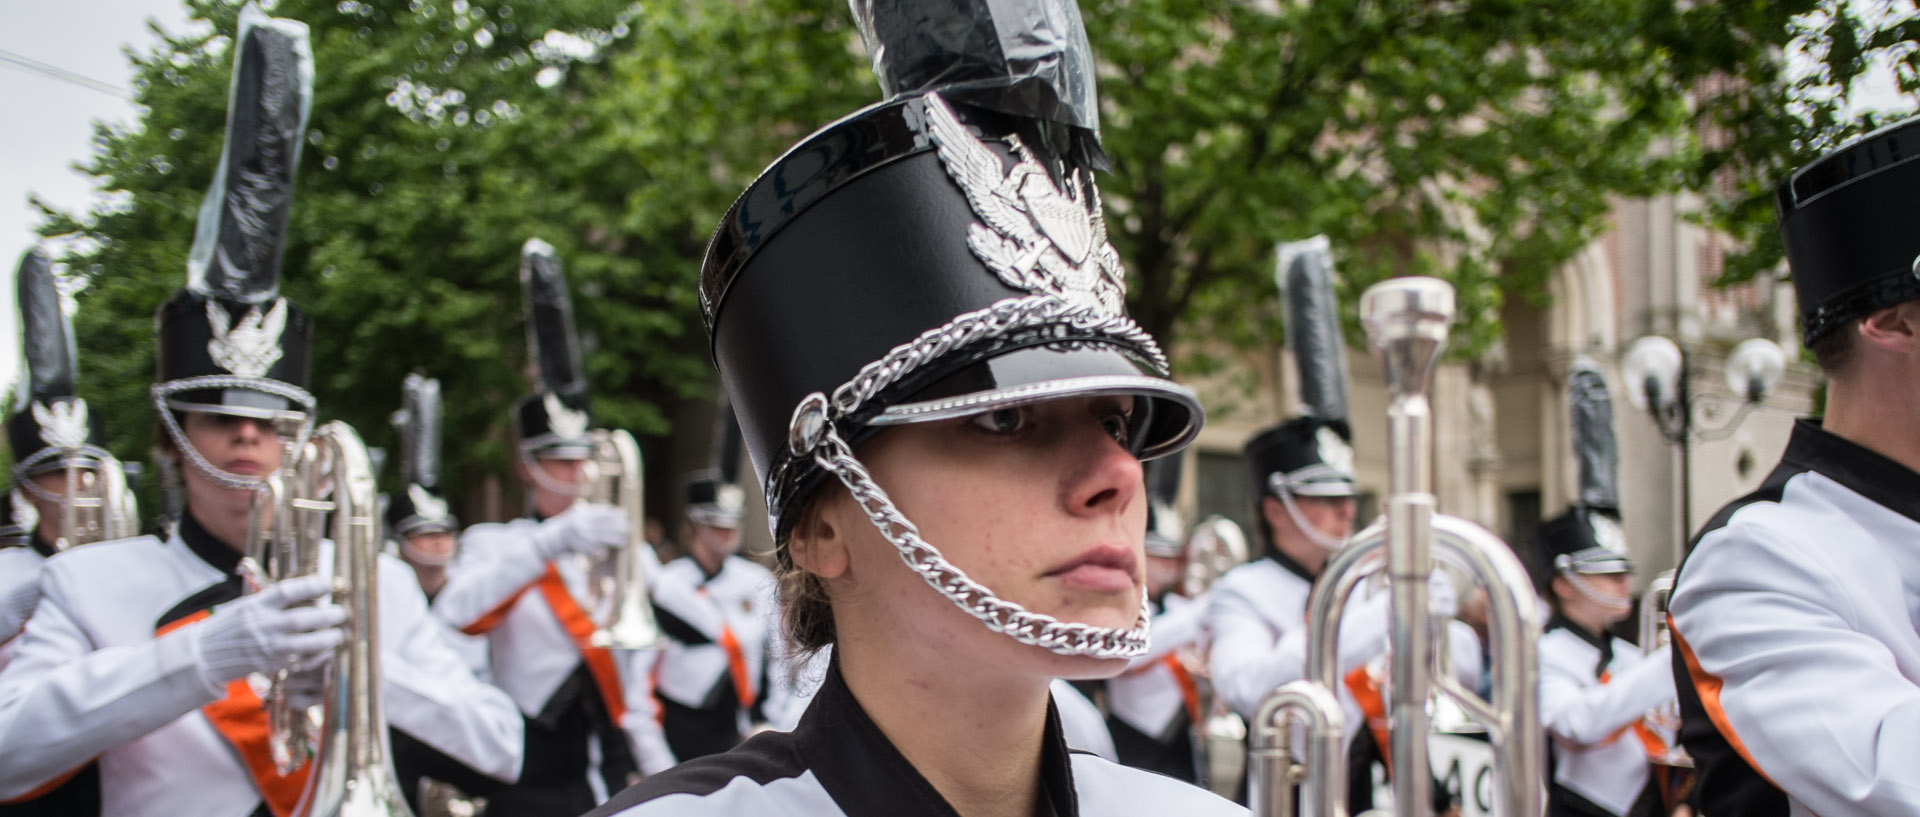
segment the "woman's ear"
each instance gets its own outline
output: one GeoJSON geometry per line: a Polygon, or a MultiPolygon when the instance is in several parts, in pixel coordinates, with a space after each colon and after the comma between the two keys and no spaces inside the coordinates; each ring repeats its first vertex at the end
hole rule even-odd
{"type": "Polygon", "coordinates": [[[1905,352],[1920,338],[1920,304],[1910,301],[1871,312],[1860,321],[1857,327],[1850,327],[1860,334],[1861,342],[1871,347],[1890,351],[1905,352]]]}
{"type": "Polygon", "coordinates": [[[843,530],[832,517],[843,503],[836,501],[837,496],[822,496],[813,506],[805,510],[788,537],[788,549],[796,566],[823,579],[836,579],[847,572],[850,561],[847,538],[841,535],[843,530]]]}

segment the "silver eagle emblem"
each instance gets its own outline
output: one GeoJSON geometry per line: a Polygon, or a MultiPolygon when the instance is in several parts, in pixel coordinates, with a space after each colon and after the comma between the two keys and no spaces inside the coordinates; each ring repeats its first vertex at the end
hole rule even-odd
{"type": "Polygon", "coordinates": [[[1344,474],[1353,475],[1354,454],[1350,445],[1335,431],[1331,427],[1321,426],[1316,433],[1316,444],[1321,460],[1344,474]]]}
{"type": "Polygon", "coordinates": [[[40,438],[51,447],[71,449],[78,448],[86,444],[90,435],[88,424],[88,410],[84,400],[76,398],[66,402],[57,402],[51,405],[36,401],[31,408],[33,417],[40,429],[40,438]]]}
{"type": "Polygon", "coordinates": [[[1103,315],[1120,315],[1125,295],[1124,273],[1116,252],[1109,243],[1097,187],[1087,180],[1084,194],[1079,174],[1070,176],[1064,193],[1017,135],[1005,137],[1017,162],[1009,171],[998,154],[965,128],[939,94],[928,94],[925,106],[931,138],[950,177],[960,186],[979,220],[969,227],[968,246],[1007,285],[1034,293],[1057,296],[1076,306],[1092,307],[1103,315]]]}
{"type": "Polygon", "coordinates": [[[408,485],[408,495],[414,506],[415,515],[425,519],[434,520],[445,519],[448,515],[448,505],[445,500],[435,496],[418,484],[408,485]]]}
{"type": "Polygon", "coordinates": [[[207,304],[207,311],[212,337],[208,344],[208,351],[215,364],[241,377],[263,377],[282,356],[280,341],[287,322],[287,308],[285,299],[280,297],[263,317],[257,306],[250,308],[237,325],[230,325],[230,315],[220,303],[211,300],[207,304]]]}
{"type": "Polygon", "coordinates": [[[543,397],[543,403],[547,416],[550,432],[558,438],[570,440],[582,438],[586,435],[589,420],[585,412],[568,408],[554,393],[550,392],[543,397]]]}

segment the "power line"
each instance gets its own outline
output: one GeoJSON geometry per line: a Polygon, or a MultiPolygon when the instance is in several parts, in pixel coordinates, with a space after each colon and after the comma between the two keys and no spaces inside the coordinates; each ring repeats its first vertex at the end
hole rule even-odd
{"type": "Polygon", "coordinates": [[[0,62],[54,79],[111,95],[121,99],[130,99],[128,93],[122,88],[0,48],[0,62]]]}

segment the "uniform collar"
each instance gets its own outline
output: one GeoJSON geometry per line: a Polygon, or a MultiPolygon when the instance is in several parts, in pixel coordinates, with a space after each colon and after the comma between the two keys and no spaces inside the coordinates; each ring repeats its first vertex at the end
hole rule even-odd
{"type": "Polygon", "coordinates": [[[1612,639],[1604,633],[1598,634],[1593,633],[1556,611],[1551,617],[1545,630],[1549,632],[1562,628],[1597,650],[1599,655],[1594,672],[1596,678],[1606,671],[1612,660],[1613,654],[1612,639]]]}
{"type": "MultiPolygon", "coordinates": [[[[807,765],[831,798],[850,817],[890,817],[903,814],[958,817],[957,812],[890,742],[847,689],[836,660],[832,661],[824,682],[795,729],[794,736],[807,765]]],[[[1079,815],[1068,750],[1056,710],[1050,699],[1043,743],[1041,776],[1046,809],[1058,817],[1075,817],[1079,815]]]]}
{"type": "Polygon", "coordinates": [[[55,548],[40,537],[37,530],[30,536],[29,545],[32,550],[44,558],[50,558],[57,552],[55,548]]]}
{"type": "Polygon", "coordinates": [[[220,573],[230,575],[235,574],[241,560],[241,554],[216,538],[199,523],[190,508],[182,516],[177,526],[176,534],[193,554],[220,573]]]}
{"type": "Polygon", "coordinates": [[[1269,547],[1267,557],[1281,567],[1311,584],[1318,578],[1300,564],[1283,553],[1276,547],[1269,547]]]}
{"type": "Polygon", "coordinates": [[[1794,471],[1814,470],[1878,504],[1916,521],[1920,521],[1920,475],[1905,466],[1859,444],[1825,430],[1818,420],[1800,419],[1795,424],[1780,467],[1794,471]]]}

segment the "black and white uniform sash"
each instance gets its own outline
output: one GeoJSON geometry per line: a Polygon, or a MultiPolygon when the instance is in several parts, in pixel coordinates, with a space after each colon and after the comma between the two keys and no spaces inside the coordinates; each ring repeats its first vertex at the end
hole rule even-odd
{"type": "MultiPolygon", "coordinates": [[[[724,815],[887,817],[914,815],[958,817],[954,809],[887,739],[847,688],[835,663],[793,733],[763,732],[725,753],[690,761],[620,793],[588,817],[626,817],[724,815]]],[[[1056,711],[1050,705],[1044,739],[1041,775],[1045,805],[1055,817],[1120,817],[1175,814],[1196,817],[1245,815],[1245,810],[1196,787],[1068,749],[1056,711]]]]}
{"type": "Polygon", "coordinates": [[[1592,633],[1562,616],[1555,615],[1541,639],[1539,648],[1541,717],[1550,738],[1549,817],[1651,817],[1659,812],[1660,800],[1649,769],[1650,741],[1657,741],[1663,753],[1668,738],[1656,734],[1642,722],[1645,713],[1672,701],[1673,689],[1664,651],[1644,656],[1638,647],[1619,639],[1592,633]]]}

